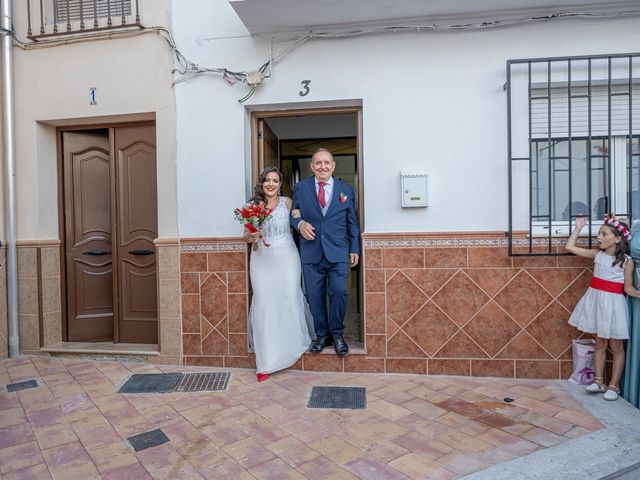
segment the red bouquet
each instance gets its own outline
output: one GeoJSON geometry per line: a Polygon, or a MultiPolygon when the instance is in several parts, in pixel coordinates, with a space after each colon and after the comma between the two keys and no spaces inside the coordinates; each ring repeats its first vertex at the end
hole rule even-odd
{"type": "MultiPolygon", "coordinates": [[[[262,203],[250,203],[243,207],[234,209],[234,213],[236,220],[243,224],[248,231],[252,233],[257,233],[264,222],[271,214],[272,210],[268,208],[262,203]]],[[[264,246],[269,247],[269,244],[263,240],[264,246]]]]}

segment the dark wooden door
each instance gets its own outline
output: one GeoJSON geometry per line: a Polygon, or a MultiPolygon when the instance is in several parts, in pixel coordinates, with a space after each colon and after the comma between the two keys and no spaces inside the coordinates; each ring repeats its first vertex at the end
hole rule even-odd
{"type": "Polygon", "coordinates": [[[157,204],[155,134],[155,126],[135,126],[87,131],[66,132],[62,133],[64,182],[67,327],[68,341],[112,341],[126,343],[158,343],[156,254],[154,240],[157,236],[157,204]]]}
{"type": "Polygon", "coordinates": [[[275,134],[263,119],[258,119],[258,152],[259,156],[258,165],[258,175],[266,166],[274,166],[279,168],[279,142],[277,137],[275,134]]]}
{"type": "Polygon", "coordinates": [[[114,132],[114,147],[116,167],[116,217],[118,233],[114,243],[117,262],[117,281],[113,287],[117,288],[119,301],[117,330],[119,341],[127,343],[158,343],[157,308],[157,285],[156,254],[154,240],[157,236],[157,207],[155,129],[152,125],[116,128],[114,132]]]}
{"type": "Polygon", "coordinates": [[[113,168],[109,150],[109,132],[105,129],[92,132],[63,132],[63,150],[65,210],[66,293],[67,299],[68,341],[113,341],[114,321],[112,278],[112,237],[111,192],[113,168]]]}

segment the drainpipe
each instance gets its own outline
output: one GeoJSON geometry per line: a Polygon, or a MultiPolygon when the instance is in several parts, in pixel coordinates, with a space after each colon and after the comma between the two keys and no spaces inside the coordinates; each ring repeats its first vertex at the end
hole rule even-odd
{"type": "Polygon", "coordinates": [[[14,118],[13,77],[12,50],[12,36],[9,32],[13,31],[11,12],[11,0],[0,0],[0,24],[3,30],[1,34],[2,38],[1,46],[2,52],[2,97],[3,149],[3,156],[5,164],[5,210],[7,241],[7,303],[9,346],[9,355],[13,358],[19,356],[18,296],[17,291],[17,263],[16,230],[15,187],[15,141],[14,118]]]}

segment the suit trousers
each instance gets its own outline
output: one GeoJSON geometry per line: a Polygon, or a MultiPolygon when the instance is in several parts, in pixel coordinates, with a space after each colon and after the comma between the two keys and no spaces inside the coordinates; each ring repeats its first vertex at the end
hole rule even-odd
{"type": "Polygon", "coordinates": [[[302,264],[305,287],[305,293],[314,322],[314,327],[317,337],[324,337],[328,335],[337,336],[342,336],[344,331],[344,319],[346,311],[348,295],[346,285],[350,270],[348,262],[333,263],[328,261],[324,255],[319,263],[302,264]],[[327,311],[327,293],[329,298],[329,306],[327,311]]]}

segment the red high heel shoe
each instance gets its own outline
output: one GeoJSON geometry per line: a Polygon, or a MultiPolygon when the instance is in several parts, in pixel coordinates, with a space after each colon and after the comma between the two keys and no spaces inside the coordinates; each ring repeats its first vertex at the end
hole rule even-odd
{"type": "Polygon", "coordinates": [[[266,380],[269,378],[269,374],[265,373],[257,373],[257,378],[259,382],[261,382],[266,380]]]}

